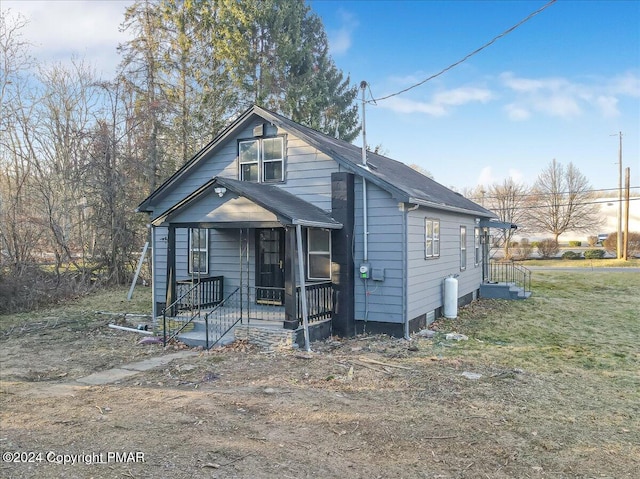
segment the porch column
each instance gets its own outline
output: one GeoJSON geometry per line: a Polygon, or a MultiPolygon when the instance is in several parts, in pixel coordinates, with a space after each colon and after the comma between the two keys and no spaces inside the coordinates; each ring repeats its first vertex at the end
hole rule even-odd
{"type": "Polygon", "coordinates": [[[354,274],[354,262],[352,245],[354,229],[354,207],[355,203],[354,182],[354,177],[353,173],[339,172],[331,174],[332,210],[332,217],[337,221],[343,224],[343,228],[339,230],[333,230],[331,236],[332,258],[332,280],[334,291],[334,307],[332,325],[333,330],[338,336],[350,337],[355,335],[354,274]]]}
{"type": "MultiPolygon", "coordinates": [[[[167,257],[167,280],[166,285],[167,287],[165,308],[171,305],[176,299],[176,256],[175,251],[176,235],[175,226],[170,225],[168,228],[167,257]]],[[[171,316],[175,316],[175,307],[172,307],[169,313],[171,316]]]]}
{"type": "Polygon", "coordinates": [[[285,313],[284,328],[294,330],[298,328],[299,324],[297,308],[296,283],[296,275],[295,270],[296,264],[295,260],[296,252],[296,241],[295,228],[288,226],[285,229],[285,250],[284,281],[284,293],[285,313]]]}
{"type": "Polygon", "coordinates": [[[482,231],[482,281],[485,282],[490,281],[489,274],[489,269],[490,255],[489,257],[490,249],[490,241],[489,228],[483,226],[482,231]]]}

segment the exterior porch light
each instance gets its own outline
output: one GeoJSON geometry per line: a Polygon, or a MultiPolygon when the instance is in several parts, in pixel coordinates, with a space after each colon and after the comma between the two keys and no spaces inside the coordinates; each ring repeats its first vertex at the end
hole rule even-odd
{"type": "Polygon", "coordinates": [[[215,193],[218,194],[219,197],[223,197],[223,196],[226,192],[227,191],[225,187],[218,187],[214,188],[215,193]]]}

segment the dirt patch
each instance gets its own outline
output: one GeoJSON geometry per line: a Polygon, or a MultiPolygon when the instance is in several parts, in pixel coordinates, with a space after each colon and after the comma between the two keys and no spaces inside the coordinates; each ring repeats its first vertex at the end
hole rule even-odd
{"type": "Polygon", "coordinates": [[[618,415],[598,413],[598,392],[581,386],[578,378],[460,360],[449,353],[454,344],[439,336],[434,339],[416,337],[410,342],[380,335],[314,343],[312,354],[289,350],[267,352],[243,343],[181,359],[104,386],[82,386],[76,379],[101,370],[175,351],[157,346],[137,346],[138,335],[107,328],[108,321],[97,316],[78,324],[57,324],[4,334],[0,341],[2,370],[0,447],[3,453],[34,453],[30,456],[2,456],[28,462],[2,462],[0,476],[14,478],[201,478],[389,478],[638,477],[640,449],[632,408],[621,406],[618,415]]]}

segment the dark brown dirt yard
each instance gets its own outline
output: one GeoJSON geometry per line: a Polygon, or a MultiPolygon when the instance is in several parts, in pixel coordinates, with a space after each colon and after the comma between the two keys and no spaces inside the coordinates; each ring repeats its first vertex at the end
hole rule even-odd
{"type": "MultiPolygon", "coordinates": [[[[84,385],[76,379],[130,363],[182,351],[178,346],[138,346],[139,335],[106,327],[115,318],[87,310],[53,310],[36,319],[13,318],[4,322],[0,336],[2,371],[0,395],[0,445],[3,455],[0,478],[427,478],[640,478],[640,450],[637,395],[633,379],[608,377],[614,384],[603,390],[607,377],[593,379],[591,369],[562,367],[563,359],[548,368],[531,363],[508,360],[529,346],[514,344],[501,356],[477,351],[489,342],[477,325],[506,308],[518,316],[543,305],[544,295],[526,304],[480,301],[463,310],[457,322],[437,322],[432,340],[416,335],[409,341],[381,336],[362,336],[347,340],[332,339],[313,344],[313,353],[291,350],[265,351],[240,342],[211,352],[196,351],[155,368],[103,385],[84,385]],[[445,334],[455,329],[470,336],[467,341],[447,340],[445,334]]],[[[112,309],[131,307],[118,301],[111,303],[112,309]]],[[[493,347],[505,349],[496,339],[493,347]]]]}

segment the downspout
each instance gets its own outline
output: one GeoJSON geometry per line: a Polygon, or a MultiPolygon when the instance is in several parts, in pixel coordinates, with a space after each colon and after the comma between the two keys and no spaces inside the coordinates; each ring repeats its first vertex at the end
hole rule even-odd
{"type": "MultiPolygon", "coordinates": [[[[368,262],[368,214],[367,191],[367,183],[365,177],[362,175],[362,190],[363,212],[363,238],[364,256],[363,261],[368,262]]],[[[366,81],[362,81],[360,85],[362,92],[362,167],[368,170],[367,159],[366,124],[365,107],[365,90],[367,86],[366,81]]]]}
{"type": "MultiPolygon", "coordinates": [[[[367,190],[367,183],[363,174],[362,177],[362,191],[363,213],[363,263],[368,262],[368,213],[367,190]]],[[[365,90],[367,86],[366,81],[362,81],[360,85],[362,92],[362,162],[361,167],[368,171],[367,158],[366,125],[365,106],[365,90]]],[[[368,291],[368,281],[365,277],[364,282],[364,301],[365,305],[364,318],[364,332],[366,332],[366,326],[369,314],[368,291]]]]}
{"type": "Polygon", "coordinates": [[[402,312],[404,320],[404,340],[410,340],[409,329],[408,306],[408,300],[407,293],[408,289],[407,282],[407,267],[408,263],[407,258],[408,249],[407,245],[408,231],[407,233],[408,213],[404,203],[400,203],[403,212],[402,217],[402,271],[404,272],[402,280],[402,312]]]}
{"type": "Polygon", "coordinates": [[[402,285],[403,308],[404,328],[404,340],[410,340],[410,327],[408,313],[408,276],[407,272],[408,262],[408,218],[409,212],[413,211],[419,208],[419,205],[415,205],[411,207],[406,207],[405,203],[400,203],[403,211],[402,219],[403,217],[402,240],[403,247],[402,258],[402,271],[404,271],[402,285]]]}

